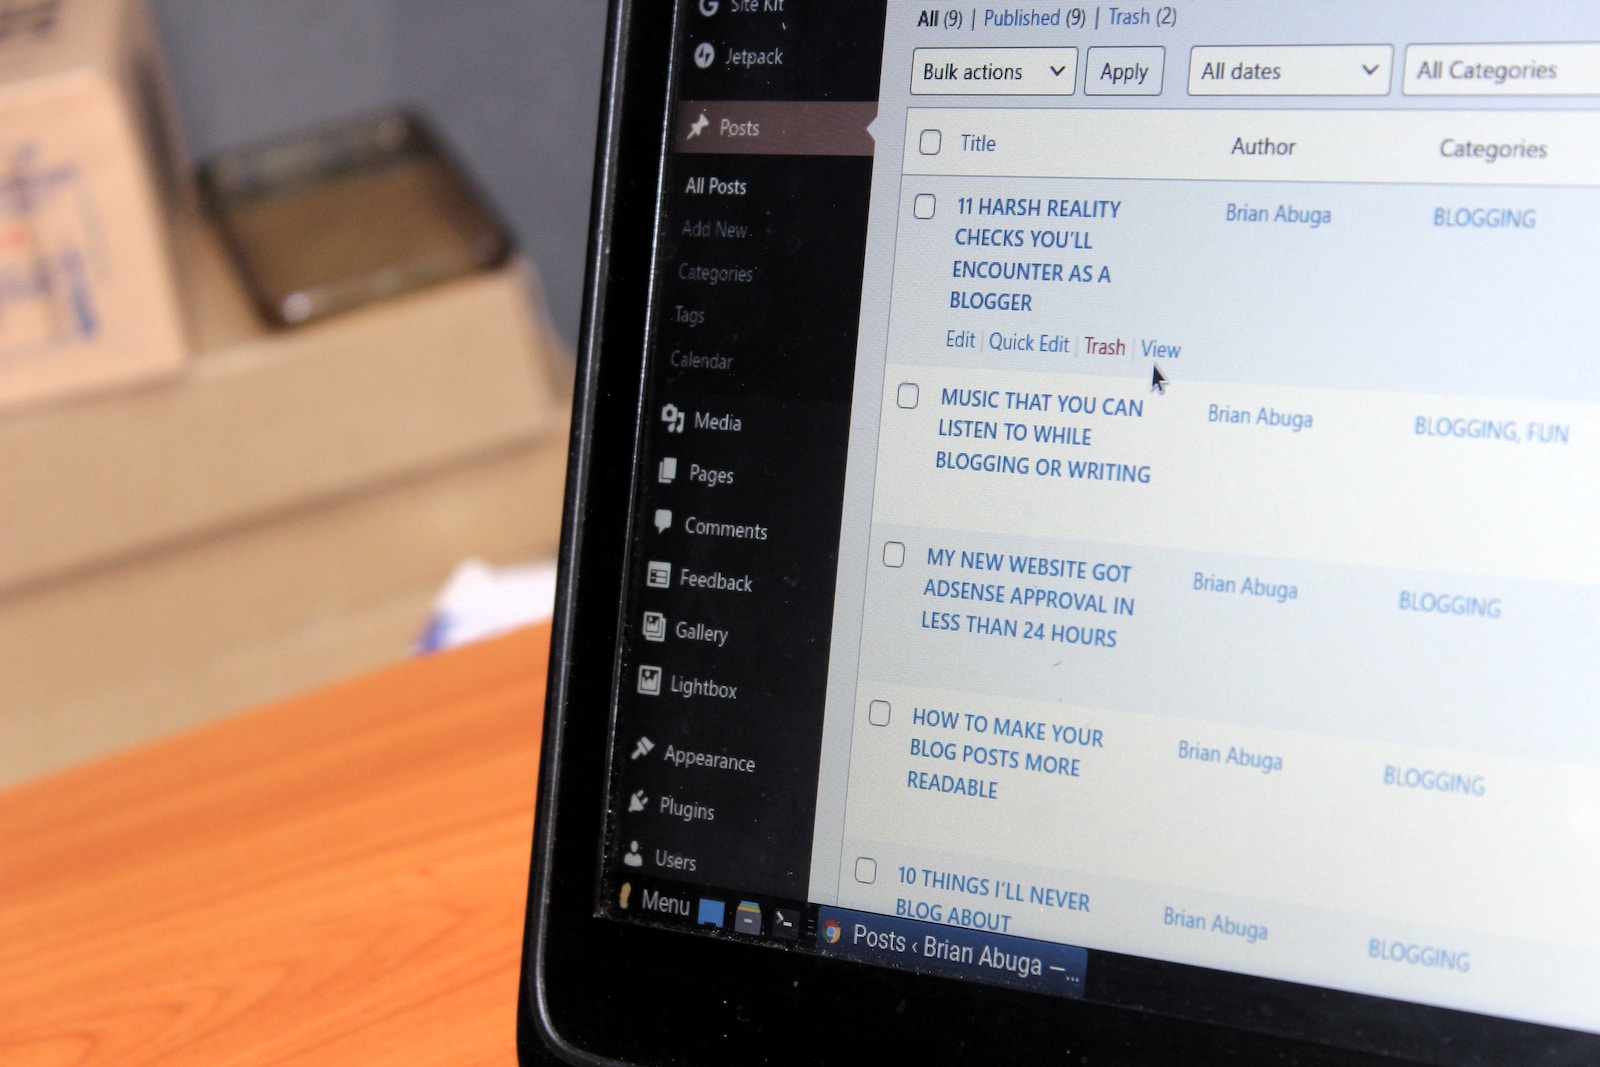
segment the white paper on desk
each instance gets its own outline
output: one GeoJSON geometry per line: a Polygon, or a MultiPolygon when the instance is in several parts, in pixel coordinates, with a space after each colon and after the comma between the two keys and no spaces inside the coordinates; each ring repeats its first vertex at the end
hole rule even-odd
{"type": "Polygon", "coordinates": [[[429,620],[414,649],[418,655],[447,650],[552,618],[557,566],[552,562],[494,567],[478,559],[469,559],[459,563],[434,601],[429,620]]]}

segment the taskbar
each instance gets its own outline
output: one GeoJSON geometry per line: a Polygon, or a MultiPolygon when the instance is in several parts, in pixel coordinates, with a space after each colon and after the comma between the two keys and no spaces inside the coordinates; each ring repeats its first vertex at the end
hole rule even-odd
{"type": "Polygon", "coordinates": [[[1564,1046],[1596,1057],[1572,1062],[1600,1062],[1600,1042],[1595,1035],[1358,993],[938,923],[816,904],[763,898],[741,891],[652,878],[628,872],[616,874],[598,912],[606,917],[888,968],[1136,1009],[1346,1049],[1406,1057],[1425,1063],[1454,1063],[1460,1047],[1492,1050],[1493,1062],[1533,1062],[1555,1033],[1564,1046]]]}
{"type": "Polygon", "coordinates": [[[1089,953],[1084,948],[938,923],[889,916],[822,905],[754,898],[742,892],[623,874],[606,897],[606,915],[780,947],[802,948],[825,956],[1068,997],[1083,996],[1089,953]]]}

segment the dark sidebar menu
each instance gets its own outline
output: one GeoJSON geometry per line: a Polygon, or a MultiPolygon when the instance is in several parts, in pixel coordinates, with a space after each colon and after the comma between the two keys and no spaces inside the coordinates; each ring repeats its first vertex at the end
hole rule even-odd
{"type": "Polygon", "coordinates": [[[624,638],[603,907],[661,913],[650,916],[781,938],[798,932],[789,919],[807,891],[872,165],[869,125],[875,113],[885,4],[828,5],[834,13],[787,11],[783,0],[685,0],[680,12],[679,71],[664,192],[629,583],[622,628],[624,638]]]}

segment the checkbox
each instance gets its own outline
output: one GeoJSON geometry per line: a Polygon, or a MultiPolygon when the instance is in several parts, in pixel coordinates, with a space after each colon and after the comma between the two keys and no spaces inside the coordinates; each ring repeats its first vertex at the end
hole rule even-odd
{"type": "Polygon", "coordinates": [[[868,857],[857,857],[855,868],[855,878],[857,882],[864,884],[870,884],[875,883],[877,868],[875,859],[868,857]]]}
{"type": "Polygon", "coordinates": [[[939,129],[926,129],[921,132],[919,143],[920,153],[924,155],[935,155],[940,152],[942,143],[942,135],[939,129]]]}
{"type": "Polygon", "coordinates": [[[936,198],[934,194],[924,193],[915,196],[913,203],[913,214],[916,219],[923,220],[934,218],[936,209],[936,198]]]}
{"type": "Polygon", "coordinates": [[[882,700],[872,700],[869,704],[868,720],[870,725],[877,727],[884,727],[890,725],[891,707],[889,702],[882,700]]]}
{"type": "Polygon", "coordinates": [[[889,541],[884,544],[882,559],[885,566],[893,568],[898,568],[903,566],[905,559],[905,547],[903,543],[896,541],[889,541]]]}
{"type": "Polygon", "coordinates": [[[913,409],[918,406],[919,398],[919,388],[917,384],[908,382],[899,384],[897,391],[897,405],[903,409],[913,409]]]}

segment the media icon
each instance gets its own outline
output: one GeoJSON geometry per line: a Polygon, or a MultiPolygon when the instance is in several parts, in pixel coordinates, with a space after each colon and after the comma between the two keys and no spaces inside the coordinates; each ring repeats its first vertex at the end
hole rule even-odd
{"type": "Polygon", "coordinates": [[[748,900],[739,902],[736,909],[734,929],[736,933],[754,936],[760,936],[762,929],[762,920],[761,909],[757,903],[748,900]]]}
{"type": "Polygon", "coordinates": [[[677,473],[677,457],[665,457],[660,460],[658,467],[658,482],[668,485],[674,481],[677,473]]]}
{"type": "Polygon", "coordinates": [[[654,743],[647,737],[641,736],[636,744],[635,748],[630,756],[630,760],[636,760],[649,754],[655,747],[654,743]]]}
{"type": "Polygon", "coordinates": [[[630,796],[628,812],[633,813],[644,811],[648,802],[648,797],[643,790],[637,790],[630,796]]]}
{"type": "Polygon", "coordinates": [[[657,529],[658,533],[662,533],[672,525],[673,517],[671,509],[656,509],[654,516],[654,522],[657,529]]]}
{"type": "Polygon", "coordinates": [[[623,860],[624,865],[629,867],[636,868],[643,866],[643,858],[639,851],[639,843],[635,840],[630,842],[630,846],[628,852],[624,855],[623,860]]]}
{"type": "Polygon", "coordinates": [[[662,670],[659,666],[649,665],[640,665],[637,678],[637,690],[638,694],[656,696],[661,692],[662,670]]]}
{"type": "Polygon", "coordinates": [[[708,42],[702,42],[694,48],[693,57],[696,66],[702,69],[709,68],[715,61],[715,48],[708,42]]]}
{"type": "Polygon", "coordinates": [[[667,619],[663,613],[651,611],[646,611],[643,617],[642,633],[645,640],[658,643],[664,642],[667,626],[667,619]]]}
{"type": "Polygon", "coordinates": [[[672,567],[669,561],[649,561],[647,565],[647,585],[651,588],[670,588],[672,567]]]}
{"type": "Polygon", "coordinates": [[[661,421],[666,424],[668,433],[677,434],[684,432],[686,417],[685,411],[670,403],[664,406],[661,413],[661,421]]]}

